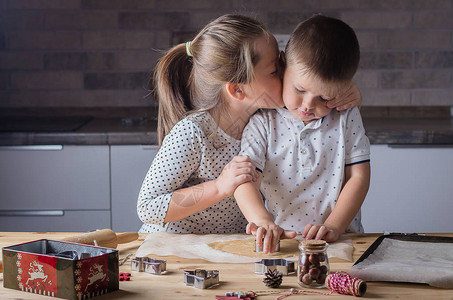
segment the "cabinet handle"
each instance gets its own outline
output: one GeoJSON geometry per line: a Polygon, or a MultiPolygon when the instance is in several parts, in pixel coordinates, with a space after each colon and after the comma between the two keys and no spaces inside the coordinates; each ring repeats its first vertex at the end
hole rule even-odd
{"type": "Polygon", "coordinates": [[[0,216],[64,216],[64,211],[62,210],[0,210],[0,216]]]}
{"type": "Polygon", "coordinates": [[[445,149],[449,148],[453,148],[453,145],[447,144],[389,144],[388,147],[394,149],[438,149],[442,148],[445,149]]]}
{"type": "Polygon", "coordinates": [[[158,146],[156,145],[141,145],[141,148],[144,150],[157,150],[158,148],[158,146]]]}
{"type": "Polygon", "coordinates": [[[22,145],[18,146],[0,146],[0,150],[28,150],[28,151],[32,150],[36,150],[53,151],[63,150],[63,145],[22,145]]]}

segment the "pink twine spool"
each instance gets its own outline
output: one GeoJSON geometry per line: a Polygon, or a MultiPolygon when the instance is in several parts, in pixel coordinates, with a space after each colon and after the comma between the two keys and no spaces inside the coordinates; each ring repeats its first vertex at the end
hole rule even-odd
{"type": "Polygon", "coordinates": [[[345,272],[337,272],[327,276],[326,281],[326,285],[328,289],[334,292],[342,294],[358,296],[359,298],[365,294],[367,287],[366,282],[360,279],[351,276],[345,272]]]}
{"type": "Polygon", "coordinates": [[[280,296],[275,299],[280,300],[292,295],[297,294],[308,294],[327,295],[331,295],[335,292],[341,294],[351,295],[360,297],[364,295],[366,291],[367,287],[366,282],[360,279],[351,276],[345,272],[337,272],[327,276],[326,281],[326,286],[330,291],[329,293],[325,293],[317,291],[307,290],[303,290],[291,289],[289,293],[280,296]]]}

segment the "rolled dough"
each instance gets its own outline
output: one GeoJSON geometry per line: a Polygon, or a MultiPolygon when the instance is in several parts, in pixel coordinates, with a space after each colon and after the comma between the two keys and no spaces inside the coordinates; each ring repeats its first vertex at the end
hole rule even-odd
{"type": "Polygon", "coordinates": [[[294,239],[286,239],[280,241],[280,251],[272,253],[266,254],[262,252],[255,252],[255,238],[250,238],[245,240],[218,241],[207,244],[213,249],[237,255],[242,256],[261,258],[272,257],[298,257],[300,252],[298,248],[299,241],[294,239]]]}
{"type": "MultiPolygon", "coordinates": [[[[156,255],[159,256],[165,256],[174,255],[183,258],[203,259],[213,262],[239,263],[256,262],[257,258],[266,257],[298,257],[299,254],[298,247],[300,236],[293,240],[281,240],[281,251],[270,255],[261,253],[254,253],[254,239],[250,235],[240,234],[178,234],[163,232],[156,232],[148,235],[137,251],[136,256],[140,257],[156,255]]],[[[328,248],[328,257],[335,257],[347,260],[352,261],[352,253],[353,249],[352,242],[349,238],[341,237],[338,242],[330,244],[328,248]]]]}

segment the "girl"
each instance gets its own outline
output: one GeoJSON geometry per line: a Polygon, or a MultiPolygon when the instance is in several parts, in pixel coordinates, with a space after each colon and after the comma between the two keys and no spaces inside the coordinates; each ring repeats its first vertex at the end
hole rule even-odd
{"type": "MultiPolygon", "coordinates": [[[[190,42],[178,45],[168,51],[155,67],[153,78],[155,97],[159,101],[158,130],[160,148],[145,178],[140,191],[137,206],[138,215],[143,223],[140,232],[165,231],[183,233],[230,233],[243,232],[247,223],[232,196],[237,186],[245,182],[257,180],[257,172],[247,156],[238,156],[242,131],[251,116],[260,108],[277,108],[283,106],[278,47],[274,37],[262,24],[251,18],[238,15],[225,15],[211,22],[190,42]]],[[[360,103],[359,92],[355,92],[341,103],[347,107],[360,103]]]]}

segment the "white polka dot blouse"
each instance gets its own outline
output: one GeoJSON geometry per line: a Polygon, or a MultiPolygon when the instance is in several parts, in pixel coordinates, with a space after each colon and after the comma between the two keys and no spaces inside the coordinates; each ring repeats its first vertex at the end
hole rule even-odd
{"type": "Polygon", "coordinates": [[[247,223],[233,197],[227,198],[202,211],[175,222],[163,223],[173,192],[180,189],[216,179],[224,168],[240,150],[240,141],[231,137],[219,128],[208,112],[194,113],[177,123],[165,138],[146,175],[139,193],[137,208],[138,215],[143,224],[139,232],[149,232],[164,231],[178,233],[235,233],[244,232],[247,223]]]}

